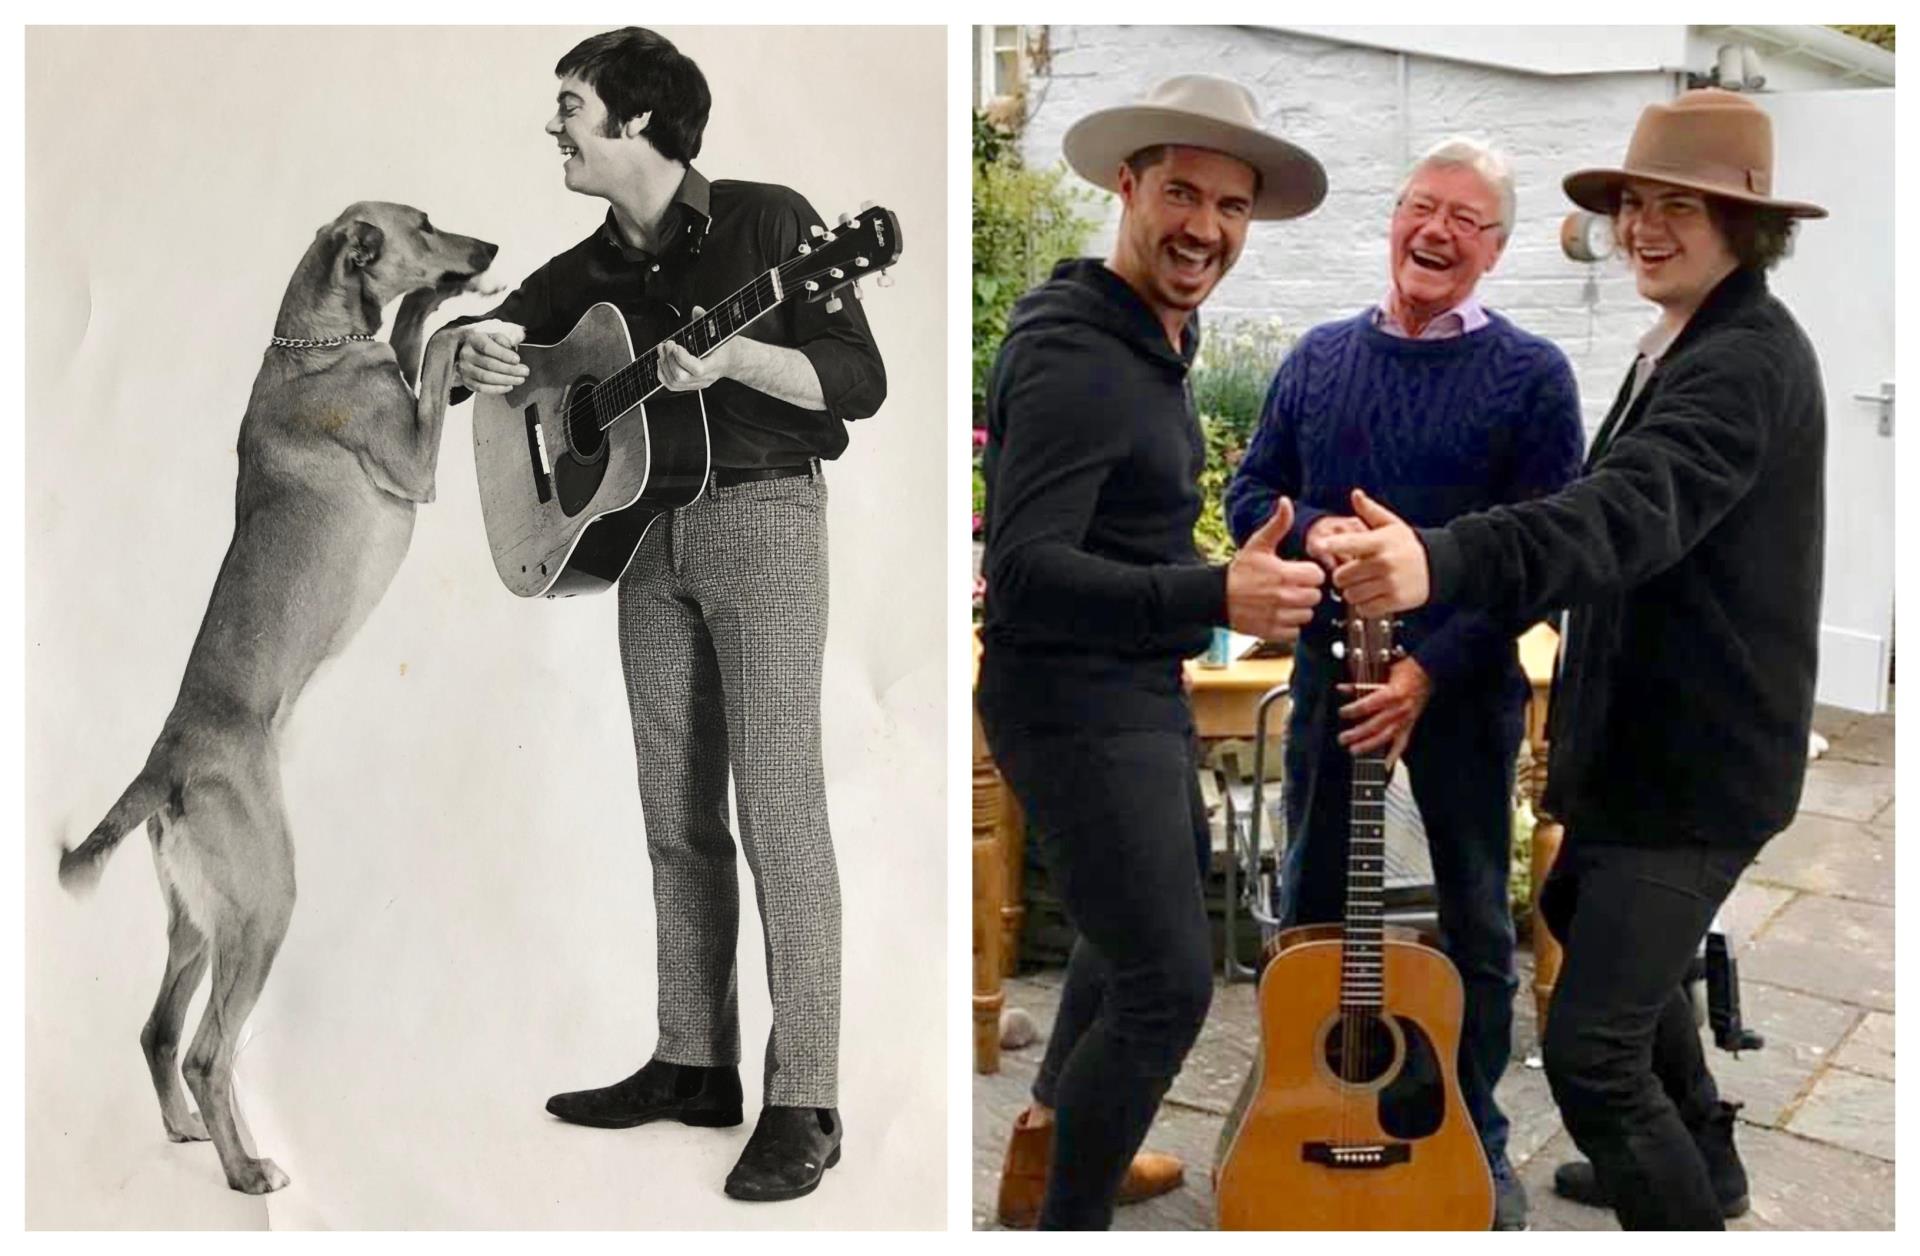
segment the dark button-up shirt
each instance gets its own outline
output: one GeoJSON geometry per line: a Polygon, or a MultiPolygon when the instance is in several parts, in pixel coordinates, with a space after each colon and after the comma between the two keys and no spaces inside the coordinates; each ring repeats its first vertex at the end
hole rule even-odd
{"type": "MultiPolygon", "coordinates": [[[[690,166],[668,208],[657,252],[634,248],[622,239],[611,211],[595,233],[533,272],[488,317],[526,326],[528,342],[539,344],[561,341],[591,305],[610,301],[626,315],[637,354],[658,343],[691,319],[694,305],[709,308],[793,255],[821,220],[803,196],[783,186],[728,180],[710,182],[690,166]]],[[[826,409],[806,410],[726,378],[704,390],[713,465],[727,469],[798,465],[813,457],[836,458],[849,443],[845,423],[874,414],[886,396],[885,370],[860,303],[848,292],[839,312],[829,314],[821,302],[788,301],[751,324],[741,335],[804,353],[818,376],[826,409]]]]}

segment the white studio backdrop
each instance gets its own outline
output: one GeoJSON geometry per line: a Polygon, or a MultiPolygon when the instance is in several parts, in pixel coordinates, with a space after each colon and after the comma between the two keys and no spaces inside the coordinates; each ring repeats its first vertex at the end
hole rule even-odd
{"type": "MultiPolygon", "coordinates": [[[[707,174],[791,185],[829,221],[871,199],[898,213],[905,245],[892,288],[867,287],[867,311],[888,370],[889,399],[829,468],[832,589],[825,685],[825,759],[845,914],[841,1073],[846,1154],[813,1196],[783,1205],[739,1206],[719,1192],[757,1111],[768,1014],[761,939],[743,859],[739,984],[749,1125],[729,1132],[667,1125],[614,1133],[560,1125],[541,1110],[548,1093],[608,1083],[639,1066],[653,1046],[655,973],[652,897],[611,596],[522,602],[498,585],[481,531],[466,407],[448,416],[436,503],[421,509],[409,558],[362,632],[310,687],[283,740],[286,801],[298,853],[299,906],[238,1062],[238,1101],[261,1153],[278,1159],[293,1185],[261,1200],[228,1191],[210,1145],[166,1143],[137,1041],[163,969],[164,915],[143,832],[129,837],[90,900],[72,900],[54,882],[56,845],[82,838],[139,768],[169,708],[231,530],[236,431],[283,290],[314,230],[356,199],[416,204],[443,229],[499,243],[495,274],[510,282],[595,229],[605,204],[566,192],[551,138],[555,61],[591,29],[217,28],[37,28],[27,31],[26,983],[26,1223],[31,1227],[920,1227],[945,1225],[945,451],[946,171],[945,28],[662,28],[707,74],[715,103],[698,167],[707,174]]],[[[470,296],[440,316],[487,308],[470,296]]]]}

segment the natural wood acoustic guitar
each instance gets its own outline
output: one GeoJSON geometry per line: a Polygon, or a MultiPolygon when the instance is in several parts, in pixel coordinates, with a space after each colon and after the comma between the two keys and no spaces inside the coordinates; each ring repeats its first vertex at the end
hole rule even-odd
{"type": "MultiPolygon", "coordinates": [[[[1390,1230],[1488,1229],[1495,1197],[1488,1164],[1458,1087],[1456,1065],[1463,1010],[1463,985],[1451,962],[1412,931],[1384,924],[1385,796],[1389,773],[1384,751],[1354,755],[1345,923],[1286,929],[1274,939],[1258,988],[1261,1046],[1254,1092],[1220,1167],[1216,1189],[1222,1229],[1390,1230]]],[[[1360,689],[1382,684],[1395,656],[1392,621],[1364,619],[1350,615],[1341,654],[1360,689]]]]}
{"type": "Polygon", "coordinates": [[[510,591],[525,598],[601,592],[618,582],[651,525],[668,511],[689,504],[705,489],[709,471],[709,444],[703,393],[664,391],[659,378],[663,344],[672,340],[701,358],[787,301],[826,301],[836,311],[839,291],[894,264],[902,250],[897,218],[888,210],[869,206],[801,247],[799,253],[692,318],[665,304],[628,314],[608,302],[592,306],[563,340],[554,344],[521,344],[518,351],[530,377],[508,393],[477,396],[471,423],[484,527],[497,573],[510,591]],[[648,348],[635,354],[635,337],[648,348]]]}

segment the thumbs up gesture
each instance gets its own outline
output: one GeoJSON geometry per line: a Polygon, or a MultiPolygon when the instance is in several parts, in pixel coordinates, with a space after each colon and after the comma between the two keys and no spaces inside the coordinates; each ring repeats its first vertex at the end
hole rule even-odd
{"type": "Polygon", "coordinates": [[[1293,523],[1292,501],[1284,497],[1278,500],[1273,514],[1248,540],[1229,566],[1227,582],[1228,624],[1236,631],[1268,640],[1293,640],[1312,617],[1313,608],[1319,603],[1325,574],[1317,563],[1281,560],[1276,551],[1293,523]]]}
{"type": "Polygon", "coordinates": [[[1365,617],[1379,617],[1424,606],[1430,598],[1430,574],[1426,550],[1413,528],[1357,488],[1352,495],[1355,515],[1368,526],[1368,531],[1332,536],[1321,547],[1335,564],[1333,583],[1356,612],[1365,617]]]}

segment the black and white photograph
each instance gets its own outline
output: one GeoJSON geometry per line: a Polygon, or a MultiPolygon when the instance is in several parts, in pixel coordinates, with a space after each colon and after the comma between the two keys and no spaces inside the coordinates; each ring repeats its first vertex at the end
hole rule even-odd
{"type": "Polygon", "coordinates": [[[25,674],[25,1222],[30,1229],[934,1229],[947,1218],[946,901],[947,34],[944,27],[33,27],[26,29],[25,674]]]}

